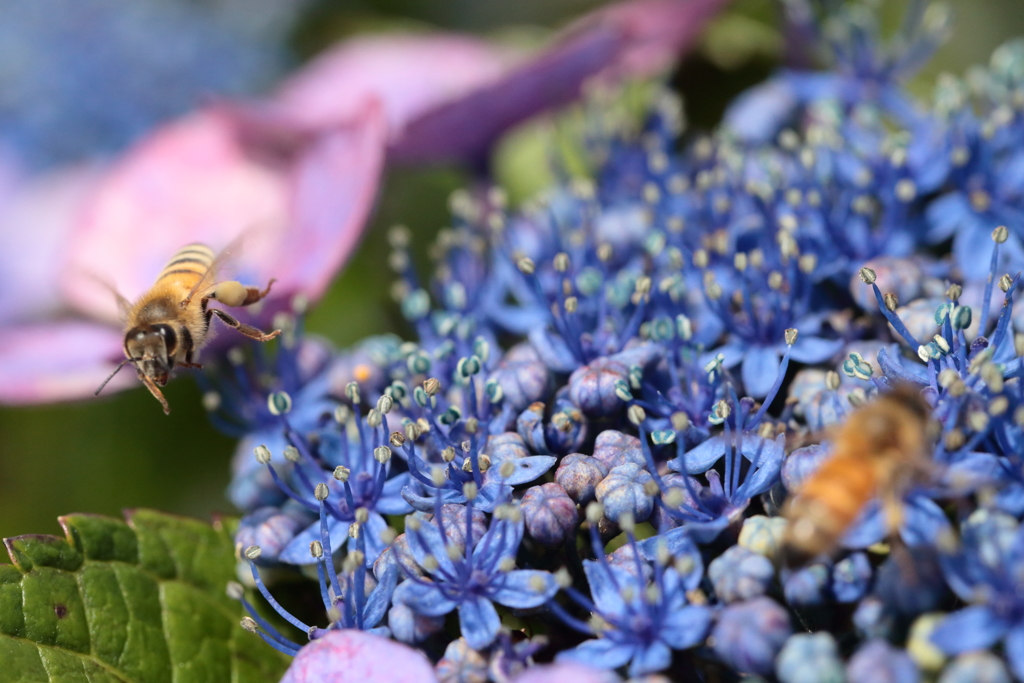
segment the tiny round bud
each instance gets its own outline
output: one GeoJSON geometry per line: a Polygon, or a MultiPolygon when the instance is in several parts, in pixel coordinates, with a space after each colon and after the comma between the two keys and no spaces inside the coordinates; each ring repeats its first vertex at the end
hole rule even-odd
{"type": "Polygon", "coordinates": [[[829,390],[834,391],[838,389],[840,384],[840,378],[838,373],[834,371],[829,371],[826,373],[825,382],[826,386],[829,390]]]}
{"type": "Polygon", "coordinates": [[[279,416],[290,412],[292,405],[292,401],[288,393],[283,392],[273,392],[268,395],[267,405],[270,413],[275,416],[279,416]]]}
{"type": "Polygon", "coordinates": [[[311,556],[318,559],[322,557],[324,553],[323,546],[320,540],[315,540],[310,543],[309,547],[311,556]]]}
{"type": "Polygon", "coordinates": [[[262,550],[259,546],[255,545],[250,545],[245,549],[244,554],[247,559],[251,560],[255,560],[259,558],[262,554],[262,550]]]}
{"type": "Polygon", "coordinates": [[[998,226],[993,230],[991,235],[994,242],[998,244],[1005,243],[1008,238],[1008,230],[1006,226],[998,226]]]}
{"type": "Polygon", "coordinates": [[[244,587],[240,583],[233,581],[229,581],[226,590],[228,597],[234,600],[240,600],[244,597],[245,591],[244,587]]]}
{"type": "Polygon", "coordinates": [[[382,464],[388,463],[392,455],[391,449],[388,446],[382,445],[374,449],[373,454],[376,461],[382,464]]]}
{"type": "Polygon", "coordinates": [[[286,460],[297,464],[300,460],[300,454],[297,448],[291,445],[289,445],[284,448],[283,454],[286,460]]]}
{"type": "Polygon", "coordinates": [[[785,343],[790,346],[796,343],[798,335],[798,330],[794,328],[789,328],[785,330],[785,343]]]}
{"type": "Polygon", "coordinates": [[[350,468],[343,466],[337,466],[333,473],[334,478],[340,482],[347,482],[349,478],[350,472],[350,468]]]}
{"type": "Polygon", "coordinates": [[[860,279],[866,284],[870,285],[874,284],[877,278],[875,271],[870,268],[864,267],[860,269],[859,274],[860,279]]]}
{"type": "Polygon", "coordinates": [[[898,308],[899,304],[898,298],[896,294],[892,292],[888,292],[883,295],[883,300],[884,304],[889,311],[894,311],[898,308]]]}
{"type": "Polygon", "coordinates": [[[264,445],[259,445],[254,450],[255,457],[258,463],[262,465],[266,465],[270,463],[271,459],[271,451],[264,445]]]}
{"type": "Polygon", "coordinates": [[[325,500],[329,495],[329,490],[326,484],[321,482],[316,485],[314,491],[314,496],[317,501],[321,501],[325,500]]]}

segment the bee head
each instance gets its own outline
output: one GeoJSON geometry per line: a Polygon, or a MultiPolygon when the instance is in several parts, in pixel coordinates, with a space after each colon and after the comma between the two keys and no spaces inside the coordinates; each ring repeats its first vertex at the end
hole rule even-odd
{"type": "Polygon", "coordinates": [[[126,357],[134,363],[139,373],[149,377],[156,384],[162,386],[166,383],[173,365],[173,359],[177,342],[177,335],[171,326],[164,324],[147,324],[134,327],[126,333],[124,347],[126,357]]]}

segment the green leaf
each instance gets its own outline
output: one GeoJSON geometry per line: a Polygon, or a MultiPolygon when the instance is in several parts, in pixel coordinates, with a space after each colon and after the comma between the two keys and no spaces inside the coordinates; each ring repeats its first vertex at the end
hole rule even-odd
{"type": "Polygon", "coordinates": [[[223,520],[207,523],[148,510],[134,510],[126,514],[127,522],[97,515],[74,514],[59,518],[67,538],[32,534],[3,540],[13,565],[0,564],[0,683],[271,683],[279,679],[290,661],[239,627],[244,608],[225,594],[226,584],[236,576],[231,523],[223,520]]]}

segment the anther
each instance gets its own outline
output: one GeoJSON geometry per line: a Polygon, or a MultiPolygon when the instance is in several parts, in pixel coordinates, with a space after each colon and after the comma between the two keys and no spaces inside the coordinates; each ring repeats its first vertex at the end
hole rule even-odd
{"type": "Polygon", "coordinates": [[[244,554],[246,558],[253,561],[259,558],[262,554],[262,550],[259,546],[255,545],[250,545],[245,549],[244,554]]]}
{"type": "Polygon", "coordinates": [[[317,501],[321,501],[326,500],[329,495],[329,490],[326,484],[321,482],[317,484],[314,490],[314,496],[317,501]]]}
{"type": "Polygon", "coordinates": [[[269,449],[264,445],[260,445],[253,449],[255,457],[258,463],[262,465],[266,465],[270,463],[272,455],[269,449]]]}
{"type": "Polygon", "coordinates": [[[333,475],[336,480],[343,483],[348,481],[350,474],[350,468],[343,466],[337,466],[334,470],[333,475]]]}

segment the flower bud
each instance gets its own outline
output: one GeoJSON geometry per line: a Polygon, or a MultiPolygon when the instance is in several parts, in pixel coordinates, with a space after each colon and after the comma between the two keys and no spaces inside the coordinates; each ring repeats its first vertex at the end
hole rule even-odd
{"type": "Polygon", "coordinates": [[[600,461],[595,458],[580,454],[571,454],[563,457],[555,474],[555,481],[575,503],[584,504],[594,501],[596,493],[596,487],[608,472],[608,468],[600,461]]]}
{"type": "Polygon", "coordinates": [[[708,576],[715,588],[715,593],[722,602],[729,603],[750,599],[765,594],[774,577],[774,568],[771,562],[765,557],[740,546],[733,546],[712,561],[708,567],[708,576]]]}
{"type": "Polygon", "coordinates": [[[574,502],[563,488],[556,483],[548,483],[538,486],[534,486],[528,489],[522,499],[522,508],[526,529],[532,538],[542,545],[553,547],[559,546],[572,536],[578,523],[578,514],[574,502]]]}
{"type": "Polygon", "coordinates": [[[646,493],[645,484],[653,479],[647,471],[634,464],[626,464],[612,468],[595,490],[596,498],[604,507],[605,517],[617,523],[623,514],[631,514],[636,521],[642,522],[648,519],[653,509],[653,498],[646,493]]]}

